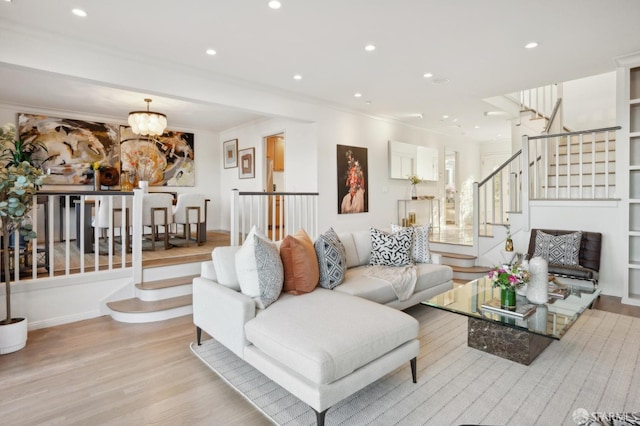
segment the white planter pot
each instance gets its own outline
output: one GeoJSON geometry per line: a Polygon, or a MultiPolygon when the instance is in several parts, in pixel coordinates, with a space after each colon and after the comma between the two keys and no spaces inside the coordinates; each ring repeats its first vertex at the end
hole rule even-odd
{"type": "Polygon", "coordinates": [[[26,318],[13,318],[16,322],[6,325],[0,325],[0,355],[15,352],[25,347],[27,339],[28,322],[26,318]]]}

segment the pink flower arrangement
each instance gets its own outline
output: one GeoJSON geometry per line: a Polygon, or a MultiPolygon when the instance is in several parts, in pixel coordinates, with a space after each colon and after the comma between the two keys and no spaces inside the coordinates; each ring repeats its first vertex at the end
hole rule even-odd
{"type": "Polygon", "coordinates": [[[508,287],[518,287],[529,281],[530,276],[528,271],[518,264],[519,265],[504,265],[491,269],[488,275],[492,282],[494,287],[499,287],[505,291],[508,287]]]}

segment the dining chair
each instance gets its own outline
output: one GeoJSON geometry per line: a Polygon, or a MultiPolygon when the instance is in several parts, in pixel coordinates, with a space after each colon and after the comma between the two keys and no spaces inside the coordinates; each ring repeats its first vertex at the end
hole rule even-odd
{"type": "Polygon", "coordinates": [[[185,245],[188,246],[191,240],[191,234],[192,226],[196,225],[196,239],[197,245],[202,245],[204,242],[202,236],[202,229],[206,229],[206,210],[205,206],[206,202],[205,195],[197,193],[186,193],[177,195],[177,201],[173,211],[173,221],[176,225],[176,234],[177,232],[177,225],[182,225],[183,229],[183,237],[185,240],[185,245]]]}
{"type": "Polygon", "coordinates": [[[155,243],[158,239],[159,233],[159,227],[163,226],[164,235],[163,237],[165,250],[170,248],[169,241],[169,225],[173,223],[173,216],[172,212],[173,206],[173,195],[165,193],[148,193],[143,196],[142,205],[142,225],[151,228],[151,235],[152,250],[155,250],[155,243]]]}

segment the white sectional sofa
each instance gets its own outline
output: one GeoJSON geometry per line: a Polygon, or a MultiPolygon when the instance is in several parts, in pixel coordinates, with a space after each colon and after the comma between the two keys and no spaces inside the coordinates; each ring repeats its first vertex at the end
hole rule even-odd
{"type": "Polygon", "coordinates": [[[347,269],[343,283],[331,290],[320,287],[302,295],[282,294],[265,309],[258,309],[253,298],[242,293],[235,268],[235,257],[240,247],[219,247],[214,250],[213,261],[202,263],[201,276],[193,279],[193,315],[199,345],[202,330],[316,411],[318,425],[323,425],[326,411],[333,405],[404,364],[410,360],[413,381],[416,382],[416,360],[419,350],[418,321],[400,310],[452,288],[452,268],[436,264],[421,264],[417,266],[417,279],[414,295],[401,302],[387,283],[374,281],[365,274],[371,253],[371,238],[368,231],[339,234],[346,253],[347,269]]]}

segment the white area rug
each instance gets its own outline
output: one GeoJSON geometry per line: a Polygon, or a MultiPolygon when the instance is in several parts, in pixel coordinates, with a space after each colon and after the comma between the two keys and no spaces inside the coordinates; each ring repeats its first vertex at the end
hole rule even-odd
{"type": "MultiPolygon", "coordinates": [[[[554,341],[529,367],[466,347],[467,317],[417,305],[407,311],[420,321],[421,351],[418,360],[418,384],[412,384],[409,364],[393,372],[329,409],[326,416],[326,425],[446,425],[469,424],[500,425],[574,425],[573,412],[581,407],[588,412],[638,412],[640,408],[640,319],[594,310],[586,311],[560,341],[554,341]]],[[[213,340],[208,340],[199,347],[192,343],[191,349],[200,359],[276,423],[282,425],[315,425],[315,414],[311,409],[213,340]]]]}

